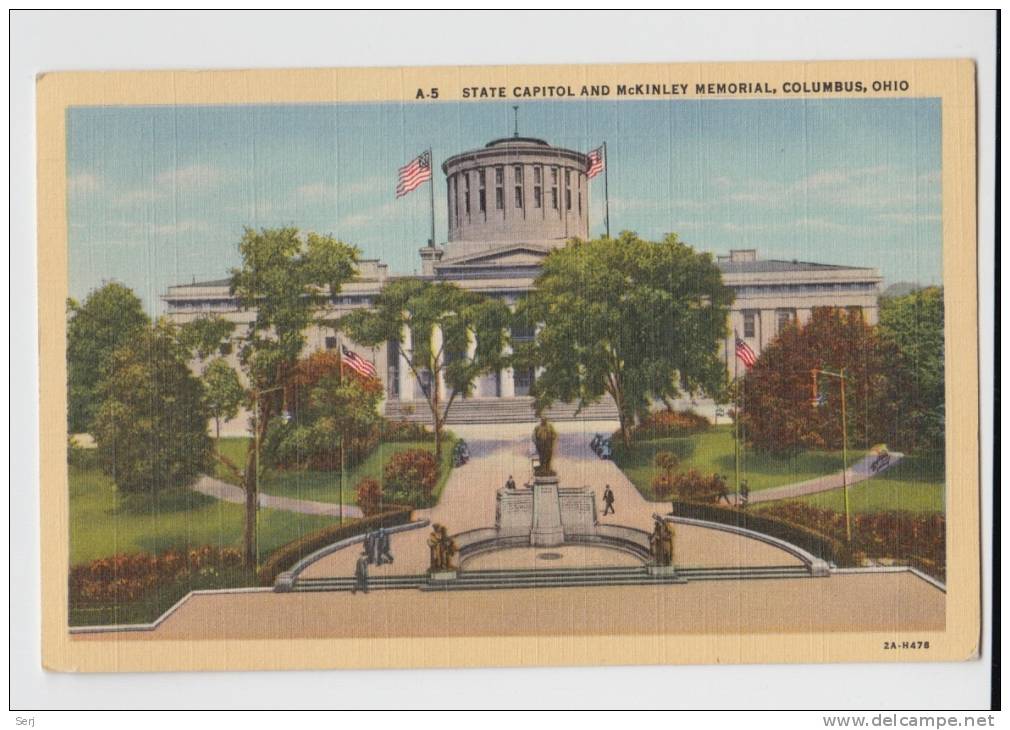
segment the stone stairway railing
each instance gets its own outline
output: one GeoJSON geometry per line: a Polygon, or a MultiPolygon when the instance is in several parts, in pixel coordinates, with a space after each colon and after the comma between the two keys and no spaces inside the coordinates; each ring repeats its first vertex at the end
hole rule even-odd
{"type": "MultiPolygon", "coordinates": [[[[708,568],[704,567],[678,568],[674,574],[660,575],[651,574],[646,566],[631,566],[613,567],[459,571],[453,580],[432,581],[427,574],[371,577],[368,581],[369,590],[417,589],[426,591],[435,590],[494,590],[510,588],[546,588],[665,584],[709,580],[761,580],[815,578],[806,566],[749,566],[708,568]]],[[[299,579],[292,590],[307,592],[332,591],[351,591],[356,583],[353,577],[332,577],[328,578],[299,579]]]]}

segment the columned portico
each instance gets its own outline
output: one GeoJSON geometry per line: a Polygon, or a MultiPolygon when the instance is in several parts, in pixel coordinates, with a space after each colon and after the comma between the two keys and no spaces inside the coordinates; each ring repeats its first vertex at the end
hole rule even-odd
{"type": "Polygon", "coordinates": [[[400,348],[399,357],[399,399],[402,401],[413,401],[417,382],[413,372],[408,361],[408,354],[412,349],[412,342],[410,329],[405,326],[403,334],[403,344],[400,348]]]}

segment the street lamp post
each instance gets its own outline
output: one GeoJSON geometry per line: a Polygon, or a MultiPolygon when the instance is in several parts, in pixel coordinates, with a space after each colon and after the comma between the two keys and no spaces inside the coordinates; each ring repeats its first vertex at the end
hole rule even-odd
{"type": "Polygon", "coordinates": [[[838,373],[821,369],[812,369],[812,396],[811,405],[816,408],[821,404],[818,395],[817,381],[818,375],[823,375],[838,378],[840,385],[842,434],[843,468],[842,474],[843,488],[843,498],[845,515],[846,535],[847,542],[851,543],[851,521],[847,474],[847,426],[846,403],[846,392],[845,385],[846,381],[845,368],[841,368],[838,373]]]}

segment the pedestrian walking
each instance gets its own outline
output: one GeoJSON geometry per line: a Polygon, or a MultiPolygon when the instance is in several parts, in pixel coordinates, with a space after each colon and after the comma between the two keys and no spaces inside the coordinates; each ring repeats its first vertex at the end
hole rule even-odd
{"type": "Polygon", "coordinates": [[[356,563],[354,577],[354,586],[352,589],[352,595],[356,594],[358,590],[368,593],[368,565],[369,561],[368,556],[364,551],[358,558],[356,563]]]}
{"type": "Polygon", "coordinates": [[[615,498],[614,494],[609,484],[606,484],[603,494],[603,500],[605,507],[603,514],[605,516],[608,514],[615,514],[614,506],[615,498]]]}
{"type": "Polygon", "coordinates": [[[742,480],[740,486],[740,499],[742,508],[746,508],[748,505],[750,492],[749,487],[747,480],[742,480]]]}
{"type": "Polygon", "coordinates": [[[718,475],[717,481],[718,489],[718,495],[716,500],[716,504],[724,500],[728,506],[732,504],[728,491],[726,477],[723,475],[718,475]]]}
{"type": "Polygon", "coordinates": [[[375,562],[375,535],[371,530],[365,533],[362,549],[367,562],[371,564],[375,562]]]}
{"type": "Polygon", "coordinates": [[[392,563],[394,559],[391,553],[391,540],[388,531],[384,528],[380,528],[377,538],[378,546],[378,564],[388,563],[392,563]]]}

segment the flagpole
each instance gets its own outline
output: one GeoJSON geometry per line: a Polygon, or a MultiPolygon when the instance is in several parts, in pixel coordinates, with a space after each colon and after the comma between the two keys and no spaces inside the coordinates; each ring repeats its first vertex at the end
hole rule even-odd
{"type": "Polygon", "coordinates": [[[607,144],[605,140],[602,145],[603,150],[605,197],[605,223],[606,237],[610,239],[609,197],[608,182],[608,174],[609,162],[607,154],[607,144]]]}
{"type": "Polygon", "coordinates": [[[740,507],[740,445],[739,441],[740,425],[740,417],[739,378],[738,372],[739,364],[739,358],[737,352],[737,332],[734,328],[734,340],[733,344],[734,354],[734,395],[735,399],[734,432],[735,479],[736,505],[740,507]]]}
{"type": "Polygon", "coordinates": [[[434,200],[433,190],[434,184],[433,156],[431,147],[428,148],[428,159],[430,176],[429,181],[430,203],[431,229],[431,236],[429,246],[433,248],[436,244],[435,237],[434,200]]]}

